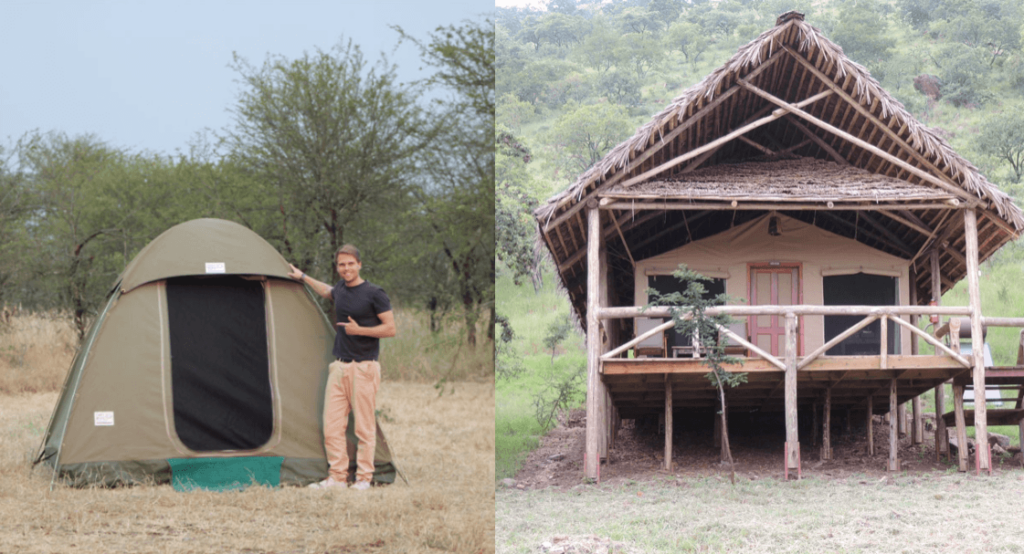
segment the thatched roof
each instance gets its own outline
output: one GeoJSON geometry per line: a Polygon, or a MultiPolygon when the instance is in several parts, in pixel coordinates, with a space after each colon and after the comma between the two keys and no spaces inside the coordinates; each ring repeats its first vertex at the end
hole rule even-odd
{"type": "MultiPolygon", "coordinates": [[[[925,253],[938,249],[944,291],[965,275],[963,223],[959,210],[973,207],[978,213],[980,257],[983,261],[1024,230],[1024,216],[1009,196],[996,188],[936,132],[917,121],[859,65],[795,12],[789,12],[710,75],[686,90],[633,135],[536,211],[540,242],[554,259],[564,286],[579,314],[585,310],[586,282],[584,204],[590,199],[602,201],[601,231],[629,248],[628,256],[639,260],[719,232],[772,208],[914,262],[919,302],[930,301],[930,268],[925,253]],[[683,243],[651,239],[682,220],[688,232],[683,243]],[[692,210],[699,210],[705,224],[695,229],[692,210]],[[648,211],[615,209],[627,201],[648,211]]],[[[610,264],[620,297],[632,296],[631,268],[626,252],[619,251],[610,264]]]]}
{"type": "Polygon", "coordinates": [[[742,200],[794,202],[872,203],[919,201],[948,202],[956,197],[951,193],[923,185],[869,172],[862,169],[813,158],[798,158],[784,160],[715,165],[684,174],[653,178],[630,187],[615,184],[601,194],[602,198],[639,199],[742,200]]]}

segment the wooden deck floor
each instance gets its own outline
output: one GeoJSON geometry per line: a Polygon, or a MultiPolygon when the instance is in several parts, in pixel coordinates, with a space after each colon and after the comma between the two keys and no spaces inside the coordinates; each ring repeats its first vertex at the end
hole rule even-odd
{"type": "MultiPolygon", "coordinates": [[[[805,405],[821,401],[827,389],[831,388],[833,409],[866,409],[868,396],[874,398],[875,411],[880,414],[888,410],[889,388],[892,380],[896,378],[898,402],[905,402],[952,378],[970,376],[971,371],[947,356],[917,355],[887,356],[886,369],[882,369],[880,356],[819,357],[798,372],[797,388],[798,404],[805,405]]],[[[705,376],[710,370],[700,359],[684,358],[607,359],[603,364],[601,379],[608,388],[612,401],[624,419],[657,413],[664,410],[666,379],[672,382],[673,404],[676,408],[712,408],[718,406],[717,392],[705,376]]],[[[761,358],[742,358],[743,363],[727,367],[729,371],[747,373],[748,382],[726,392],[730,409],[773,411],[782,410],[784,405],[784,371],[761,358]]]]}

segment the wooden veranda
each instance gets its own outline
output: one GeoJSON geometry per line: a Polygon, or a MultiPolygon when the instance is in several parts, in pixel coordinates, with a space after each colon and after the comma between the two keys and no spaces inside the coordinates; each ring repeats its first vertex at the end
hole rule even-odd
{"type": "MultiPolygon", "coordinates": [[[[703,261],[720,273],[724,288],[751,292],[748,304],[722,306],[714,311],[750,321],[746,332],[723,328],[720,333],[743,351],[743,365],[729,369],[749,373],[749,382],[728,392],[729,409],[785,410],[787,468],[799,468],[798,407],[818,402],[826,415],[837,409],[863,410],[867,415],[888,412],[909,401],[920,415],[919,395],[940,385],[952,379],[958,396],[967,384],[984,392],[987,375],[981,347],[966,356],[958,351],[961,317],[964,336],[982,337],[986,319],[980,309],[979,263],[1024,231],[1024,217],[1014,203],[933,132],[916,121],[857,64],[792,11],[721,67],[689,90],[536,212],[540,244],[553,258],[562,284],[587,334],[588,366],[586,476],[595,479],[619,419],[662,412],[666,419],[666,449],[670,455],[673,407],[716,408],[701,359],[674,357],[667,348],[652,357],[636,357],[638,345],[670,324],[642,331],[637,319],[666,317],[664,308],[640,309],[654,260],[703,261]],[[888,275],[897,292],[891,305],[825,305],[825,280],[836,271],[888,275]],[[794,294],[785,301],[753,301],[756,271],[793,266],[794,294]],[[843,357],[826,353],[869,326],[882,328],[874,352],[843,357]],[[963,278],[967,281],[970,303],[962,307],[939,306],[941,296],[963,278]],[[855,317],[857,322],[832,335],[821,331],[826,317],[855,317]],[[770,318],[779,329],[765,341],[756,336],[756,318],[770,318]],[[780,232],[779,225],[819,239],[815,250],[780,232]],[[944,320],[927,332],[918,329],[918,318],[936,316],[944,320]],[[766,248],[732,252],[752,235],[766,248]],[[888,344],[889,329],[900,329],[894,347],[888,344]],[[846,250],[859,261],[839,266],[846,250]]],[[[979,443],[987,439],[986,409],[980,401],[971,414],[979,443]]],[[[986,449],[978,449],[978,468],[991,468],[986,449]]],[[[1024,320],[989,320],[990,325],[1024,326],[1024,320]]],[[[889,468],[898,468],[893,447],[889,468]]]]}

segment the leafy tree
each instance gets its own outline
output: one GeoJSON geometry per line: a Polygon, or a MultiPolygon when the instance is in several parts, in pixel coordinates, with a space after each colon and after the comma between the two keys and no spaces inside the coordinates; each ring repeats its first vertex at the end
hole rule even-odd
{"type": "Polygon", "coordinates": [[[458,26],[440,27],[431,34],[429,42],[421,42],[402,33],[403,37],[419,45],[424,62],[438,70],[427,84],[449,91],[453,96],[439,103],[435,117],[445,123],[438,131],[431,147],[423,150],[417,159],[422,181],[414,193],[432,231],[424,251],[441,253],[449,264],[454,283],[454,295],[461,304],[468,345],[476,346],[476,325],[481,310],[489,308],[491,316],[487,337],[493,340],[494,324],[495,229],[494,220],[495,203],[494,180],[495,153],[493,135],[495,115],[494,92],[494,25],[487,19],[476,22],[467,21],[458,26]]]}
{"type": "Polygon", "coordinates": [[[652,0],[648,5],[648,9],[653,13],[657,15],[657,19],[666,27],[671,23],[678,19],[682,11],[682,0],[652,0]]]}
{"type": "Polygon", "coordinates": [[[17,278],[17,274],[25,265],[26,250],[19,243],[23,238],[24,222],[32,206],[26,188],[26,176],[13,162],[14,151],[6,148],[0,143],[0,306],[6,304],[9,288],[17,278]]]}
{"type": "Polygon", "coordinates": [[[562,13],[552,13],[539,21],[535,32],[538,40],[552,44],[561,49],[580,42],[586,34],[586,22],[582,17],[569,15],[562,13]]]}
{"type": "Polygon", "coordinates": [[[551,0],[547,7],[550,12],[559,14],[572,15],[577,12],[577,4],[576,0],[551,0]]]}
{"type": "Polygon", "coordinates": [[[567,338],[571,327],[569,316],[567,314],[558,318],[549,325],[543,340],[545,347],[551,350],[551,363],[553,365],[557,350],[558,345],[567,338]]]}
{"type": "Polygon", "coordinates": [[[530,150],[519,138],[509,131],[499,127],[496,134],[497,152],[495,168],[496,172],[495,186],[496,190],[495,221],[497,256],[513,273],[513,280],[517,286],[527,277],[531,279],[536,293],[542,285],[541,274],[541,258],[534,246],[535,228],[533,212],[539,204],[534,192],[535,184],[525,166],[533,159],[530,150]]]}
{"type": "Polygon", "coordinates": [[[617,63],[616,53],[619,49],[622,40],[621,33],[611,27],[605,17],[596,17],[593,22],[591,32],[584,38],[579,47],[574,49],[573,56],[582,63],[600,73],[605,73],[617,63]]]}
{"type": "Polygon", "coordinates": [[[858,2],[845,4],[840,11],[840,15],[831,36],[832,40],[843,47],[844,53],[852,59],[870,67],[874,67],[890,58],[892,50],[895,46],[895,40],[888,35],[886,19],[879,10],[878,4],[872,0],[863,0],[858,2]]]}
{"type": "Polygon", "coordinates": [[[635,74],[626,69],[616,69],[601,76],[598,81],[598,88],[606,97],[609,102],[620,105],[631,107],[640,106],[642,97],[640,89],[641,83],[635,74]]]}
{"type": "Polygon", "coordinates": [[[660,19],[660,14],[643,7],[636,6],[626,8],[619,14],[618,19],[620,27],[626,34],[636,34],[642,36],[648,34],[655,34],[659,32],[663,25],[660,19]]]}
{"type": "Polygon", "coordinates": [[[497,325],[501,328],[501,332],[497,334],[496,375],[496,380],[511,381],[519,377],[525,369],[519,356],[513,346],[515,335],[511,323],[508,318],[501,314],[497,314],[495,318],[497,325]]]}
{"type": "Polygon", "coordinates": [[[1014,173],[1014,183],[1019,183],[1024,172],[1024,106],[1019,103],[1009,108],[992,114],[986,118],[978,143],[979,149],[984,153],[994,157],[1001,161],[1009,163],[1014,173]]]}
{"type": "Polygon", "coordinates": [[[624,36],[619,48],[616,53],[618,67],[627,67],[631,69],[639,82],[645,81],[651,72],[664,57],[664,50],[659,42],[648,36],[630,33],[624,36]]]}
{"type": "Polygon", "coordinates": [[[695,69],[700,56],[712,45],[706,34],[702,32],[701,27],[695,23],[683,20],[679,20],[673,23],[669,28],[665,38],[667,46],[681,51],[685,59],[695,69]]]}
{"type": "Polygon", "coordinates": [[[408,175],[414,170],[412,158],[426,146],[430,127],[425,121],[423,110],[417,104],[418,88],[398,83],[394,67],[384,59],[371,66],[365,61],[360,49],[349,41],[326,51],[318,49],[293,60],[271,55],[257,68],[236,54],[232,65],[243,87],[233,111],[234,124],[223,131],[229,161],[267,185],[277,205],[276,222],[285,257],[309,272],[330,280],[333,252],[345,242],[357,243],[372,260],[379,237],[371,222],[387,221],[381,214],[400,212],[408,196],[408,175]]]}
{"type": "Polygon", "coordinates": [[[563,167],[574,173],[581,173],[598,161],[614,146],[626,138],[634,130],[623,107],[606,103],[581,106],[566,113],[558,119],[552,132],[552,142],[560,148],[560,157],[563,167]]]}
{"type": "Polygon", "coordinates": [[[728,439],[726,411],[725,387],[734,388],[748,381],[746,373],[733,373],[724,369],[723,364],[738,364],[741,360],[725,355],[723,346],[719,341],[719,328],[726,328],[733,322],[728,315],[707,315],[708,308],[727,304],[731,299],[723,293],[707,299],[707,288],[702,283],[706,278],[682,265],[672,275],[682,283],[682,292],[674,292],[663,294],[654,289],[648,289],[647,294],[650,302],[645,308],[652,306],[669,306],[676,333],[685,337],[695,336],[704,354],[702,363],[712,370],[705,376],[719,392],[723,452],[732,469],[732,480],[735,484],[735,471],[728,439]]]}
{"type": "Polygon", "coordinates": [[[496,124],[505,126],[511,130],[517,132],[521,130],[522,126],[535,116],[535,107],[530,103],[521,101],[513,94],[509,93],[505,93],[496,106],[496,124]]]}
{"type": "Polygon", "coordinates": [[[80,339],[84,336],[88,317],[96,312],[111,284],[137,250],[154,235],[150,227],[152,220],[163,221],[157,214],[160,206],[168,203],[169,191],[148,185],[148,168],[154,161],[113,148],[91,135],[71,137],[61,133],[31,133],[19,141],[17,155],[23,165],[34,208],[26,221],[26,240],[33,253],[30,278],[35,280],[35,295],[53,295],[57,298],[27,297],[30,302],[71,310],[80,339]]]}
{"type": "Polygon", "coordinates": [[[946,44],[940,48],[938,54],[932,56],[932,60],[939,69],[938,73],[942,83],[943,100],[947,101],[956,107],[975,106],[982,104],[992,97],[986,86],[991,70],[987,63],[987,55],[981,48],[971,48],[955,44],[946,44]]]}

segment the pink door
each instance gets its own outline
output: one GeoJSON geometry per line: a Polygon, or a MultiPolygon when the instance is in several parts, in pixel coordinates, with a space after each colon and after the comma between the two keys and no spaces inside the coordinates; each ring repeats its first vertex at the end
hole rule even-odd
{"type": "MultiPolygon", "coordinates": [[[[800,266],[751,266],[750,275],[750,305],[791,305],[800,303],[800,266]]],[[[781,356],[785,354],[785,316],[779,315],[750,316],[749,326],[751,342],[771,354],[781,356]]],[[[801,347],[798,318],[798,341],[797,351],[799,355],[801,347]]]]}

